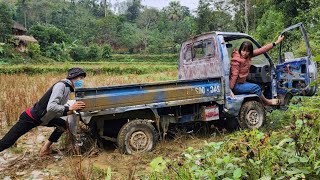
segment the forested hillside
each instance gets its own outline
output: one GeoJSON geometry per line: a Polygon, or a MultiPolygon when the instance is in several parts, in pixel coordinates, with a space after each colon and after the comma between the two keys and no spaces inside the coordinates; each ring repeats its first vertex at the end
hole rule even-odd
{"type": "Polygon", "coordinates": [[[177,53],[181,43],[191,36],[201,33],[214,30],[223,31],[235,31],[246,32],[258,39],[261,44],[272,41],[285,27],[300,22],[304,23],[308,32],[312,49],[315,55],[319,54],[320,40],[319,22],[320,18],[320,0],[289,0],[285,1],[279,0],[199,0],[198,7],[192,11],[187,7],[181,5],[179,1],[171,1],[169,5],[161,9],[146,7],[141,4],[141,0],[129,0],[112,4],[105,0],[0,0],[0,42],[9,42],[12,37],[12,19],[27,28],[27,35],[32,35],[39,43],[30,46],[27,56],[14,54],[10,45],[4,44],[0,45],[0,58],[7,61],[13,58],[20,58],[24,60],[41,56],[43,61],[45,57],[59,61],[75,60],[75,61],[104,59],[110,57],[111,51],[115,53],[150,53],[154,54],[167,53],[177,53]]]}

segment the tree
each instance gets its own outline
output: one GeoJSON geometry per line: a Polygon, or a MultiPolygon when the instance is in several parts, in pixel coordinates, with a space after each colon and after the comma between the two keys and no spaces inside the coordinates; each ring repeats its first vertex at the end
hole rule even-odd
{"type": "Polygon", "coordinates": [[[128,8],[126,12],[126,17],[128,22],[135,22],[135,21],[138,17],[140,13],[140,10],[142,6],[141,4],[141,0],[128,0],[127,3],[128,8]]]}
{"type": "Polygon", "coordinates": [[[137,19],[136,25],[137,23],[138,27],[148,30],[156,25],[156,21],[160,18],[158,18],[160,13],[157,9],[153,8],[144,8],[142,12],[137,19]]]}
{"type": "Polygon", "coordinates": [[[8,6],[4,2],[0,2],[0,37],[2,42],[4,42],[7,38],[12,32],[12,14],[8,6]]]}
{"type": "Polygon", "coordinates": [[[230,4],[232,4],[234,8],[235,16],[235,24],[237,28],[237,32],[238,31],[249,33],[249,31],[254,31],[256,28],[257,21],[258,21],[270,6],[270,2],[267,0],[230,0],[230,4]]]}
{"type": "Polygon", "coordinates": [[[28,10],[30,9],[29,5],[29,0],[18,0],[17,5],[17,17],[20,22],[24,22],[24,25],[26,29],[28,26],[28,12],[33,12],[28,10]]]}
{"type": "Polygon", "coordinates": [[[54,43],[59,44],[63,42],[67,42],[69,41],[66,34],[63,31],[52,25],[41,24],[37,24],[33,26],[32,26],[29,31],[28,33],[35,37],[39,42],[41,49],[44,50],[49,46],[53,44],[54,43]]]}
{"type": "Polygon", "coordinates": [[[180,3],[180,1],[171,1],[168,6],[164,8],[164,12],[166,13],[169,20],[174,21],[178,21],[182,19],[184,14],[182,7],[180,3]]]}
{"type": "Polygon", "coordinates": [[[216,1],[212,2],[212,0],[199,0],[199,5],[197,11],[197,15],[196,19],[197,25],[197,33],[201,33],[211,31],[233,31],[236,29],[230,13],[229,14],[229,9],[230,7],[224,4],[226,2],[222,1],[216,1]]]}
{"type": "Polygon", "coordinates": [[[209,4],[208,0],[199,0],[199,4],[197,10],[197,16],[196,20],[197,24],[197,32],[198,34],[204,32],[208,32],[210,28],[209,29],[209,24],[211,20],[211,16],[210,3],[209,4]]]}
{"type": "Polygon", "coordinates": [[[295,17],[299,16],[301,12],[302,13],[306,13],[308,9],[309,10],[310,10],[310,6],[312,1],[308,0],[288,0],[284,1],[280,0],[271,0],[271,2],[274,6],[275,4],[276,9],[283,12],[283,13],[286,18],[285,26],[288,26],[294,23],[296,23],[295,21],[295,17]]]}
{"type": "Polygon", "coordinates": [[[148,42],[150,38],[150,29],[154,29],[160,13],[159,12],[157,9],[153,8],[144,8],[144,10],[140,14],[137,20],[137,24],[140,29],[142,30],[143,34],[145,34],[142,38],[143,44],[145,49],[148,49],[148,42]]]}
{"type": "Polygon", "coordinates": [[[249,4],[248,0],[245,0],[244,7],[244,11],[245,17],[244,15],[245,23],[245,29],[248,34],[249,31],[249,16],[248,18],[249,10],[249,4]]]}
{"type": "Polygon", "coordinates": [[[209,25],[209,30],[212,31],[236,31],[236,27],[234,24],[234,22],[236,21],[232,20],[232,17],[228,12],[224,11],[213,11],[211,15],[211,19],[209,25]]]}
{"type": "Polygon", "coordinates": [[[128,22],[126,22],[122,24],[122,25],[119,32],[118,31],[117,37],[118,41],[117,42],[120,46],[128,48],[130,53],[133,53],[135,48],[136,48],[140,45],[141,41],[143,35],[140,30],[136,25],[128,22]]]}
{"type": "MultiPolygon", "coordinates": [[[[274,9],[271,9],[267,10],[260,20],[254,35],[255,35],[261,45],[275,41],[275,37],[277,37],[284,28],[285,20],[285,18],[283,14],[273,8],[274,9]]],[[[270,53],[273,58],[272,59],[276,60],[277,55],[278,51],[271,51],[270,53]]]]}
{"type": "Polygon", "coordinates": [[[107,16],[107,17],[100,19],[97,21],[98,31],[99,32],[97,38],[100,39],[102,44],[107,43],[112,45],[116,44],[118,40],[117,37],[118,31],[119,31],[124,20],[120,17],[115,15],[110,12],[109,12],[107,16]]]}
{"type": "Polygon", "coordinates": [[[166,27],[165,30],[168,31],[168,37],[169,37],[171,41],[171,46],[170,44],[173,53],[177,53],[176,52],[177,49],[175,47],[183,41],[191,34],[188,30],[192,31],[191,26],[189,29],[185,23],[190,20],[188,15],[190,15],[189,10],[187,7],[181,6],[180,2],[178,1],[170,1],[169,6],[165,7],[163,11],[166,18],[166,19],[161,20],[163,21],[163,25],[166,27]]]}
{"type": "Polygon", "coordinates": [[[104,17],[108,16],[107,15],[107,0],[103,0],[104,13],[104,17]]]}

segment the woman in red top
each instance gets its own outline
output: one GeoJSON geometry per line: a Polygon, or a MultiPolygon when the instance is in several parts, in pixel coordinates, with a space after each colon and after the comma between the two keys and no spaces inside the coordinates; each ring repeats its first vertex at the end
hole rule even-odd
{"type": "Polygon", "coordinates": [[[264,103],[268,105],[277,105],[281,102],[277,99],[268,99],[262,94],[261,89],[259,85],[247,82],[246,81],[246,77],[248,76],[251,63],[251,58],[259,55],[264,53],[268,51],[281,42],[284,38],[284,36],[279,36],[276,42],[268,44],[258,49],[254,50],[253,51],[253,46],[251,42],[249,41],[244,41],[241,45],[239,49],[240,50],[234,50],[232,54],[230,74],[230,80],[229,85],[231,90],[231,94],[230,94],[232,98],[235,98],[234,94],[238,94],[253,93],[257,94],[264,103]]]}

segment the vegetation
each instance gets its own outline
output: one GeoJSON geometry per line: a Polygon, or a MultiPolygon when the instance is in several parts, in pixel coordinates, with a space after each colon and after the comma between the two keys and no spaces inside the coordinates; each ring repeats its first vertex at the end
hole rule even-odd
{"type": "MultiPolygon", "coordinates": [[[[101,62],[96,63],[81,63],[76,66],[78,66],[83,68],[86,72],[96,74],[122,75],[127,74],[146,74],[150,73],[155,72],[155,73],[165,71],[174,71],[178,69],[176,63],[164,62],[156,63],[158,62],[136,62],[132,63],[128,62],[109,62],[105,63],[101,62]]],[[[73,64],[59,64],[55,63],[54,66],[44,65],[27,65],[5,66],[6,65],[0,66],[0,74],[28,74],[30,75],[35,74],[58,73],[65,73],[69,69],[75,65],[73,64]]]]}
{"type": "Polygon", "coordinates": [[[260,130],[244,130],[224,137],[222,141],[205,142],[202,148],[196,148],[190,147],[179,157],[175,159],[167,159],[161,156],[154,159],[150,164],[151,174],[147,179],[248,179],[317,179],[320,174],[320,155],[319,151],[320,143],[320,121],[319,117],[320,111],[318,108],[320,100],[317,96],[313,98],[304,98],[301,103],[296,100],[295,104],[291,104],[287,112],[276,111],[269,115],[267,128],[260,130]]]}
{"type": "MultiPolygon", "coordinates": [[[[181,43],[191,36],[208,31],[237,31],[249,33],[262,44],[273,41],[276,36],[287,26],[300,22],[304,23],[308,32],[314,56],[319,54],[319,36],[320,0],[301,1],[297,0],[282,1],[278,0],[243,0],[239,1],[231,0],[224,1],[220,0],[199,0],[197,8],[193,11],[186,7],[181,5],[179,1],[171,1],[169,5],[160,10],[154,8],[143,6],[141,0],[125,0],[112,4],[105,1],[88,0],[74,1],[58,0],[54,1],[44,0],[0,0],[0,18],[1,22],[0,37],[0,42],[8,42],[11,38],[12,19],[24,25],[28,30],[28,35],[34,36],[39,42],[41,53],[37,58],[41,60],[43,56],[59,61],[84,61],[110,58],[111,49],[115,53],[152,53],[156,54],[169,53],[177,53],[181,43]],[[105,49],[110,46],[110,50],[105,49]]],[[[0,60],[8,63],[35,62],[27,58],[35,58],[32,53],[26,56],[13,52],[8,54],[0,53],[0,60]]]]}

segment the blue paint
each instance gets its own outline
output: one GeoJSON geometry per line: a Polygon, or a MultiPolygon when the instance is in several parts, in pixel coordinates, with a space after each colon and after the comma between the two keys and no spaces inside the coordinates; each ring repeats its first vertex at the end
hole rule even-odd
{"type": "MultiPolygon", "coordinates": [[[[223,94],[223,88],[220,82],[220,78],[212,78],[210,79],[203,79],[187,81],[184,80],[180,81],[172,81],[167,83],[163,83],[155,84],[153,83],[147,84],[131,85],[115,86],[85,89],[87,90],[83,91],[84,95],[87,99],[95,99],[99,98],[107,102],[114,104],[128,103],[132,102],[136,104],[153,103],[158,103],[175,100],[179,100],[180,97],[188,97],[192,98],[199,97],[210,97],[217,96],[223,94]],[[180,91],[182,94],[179,96],[180,91]],[[174,97],[171,96],[174,95],[174,97]]],[[[81,92],[80,88],[77,92],[81,92]]]]}
{"type": "Polygon", "coordinates": [[[302,91],[303,87],[300,87],[297,83],[303,83],[304,83],[306,87],[309,83],[307,64],[308,60],[304,57],[300,58],[299,58],[288,61],[276,66],[276,79],[278,83],[277,84],[277,92],[280,94],[284,95],[289,92],[293,94],[302,94],[302,91]],[[294,82],[297,84],[294,85],[294,82]]]}

